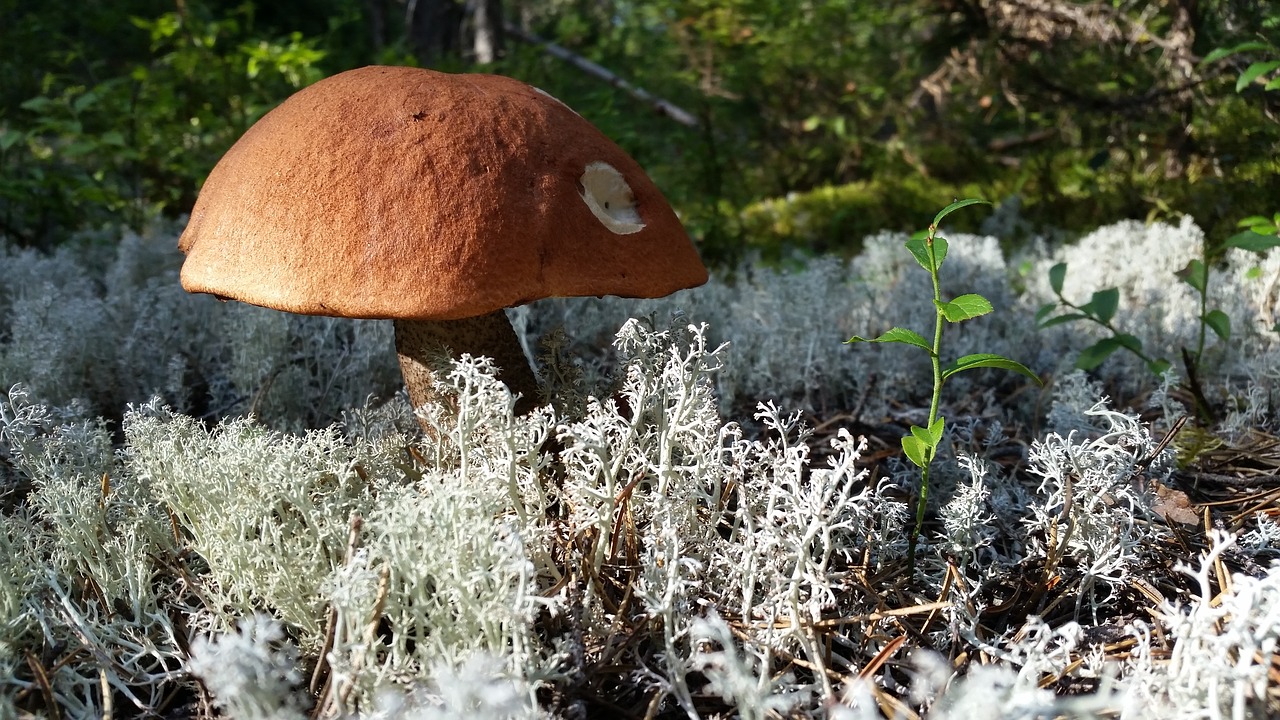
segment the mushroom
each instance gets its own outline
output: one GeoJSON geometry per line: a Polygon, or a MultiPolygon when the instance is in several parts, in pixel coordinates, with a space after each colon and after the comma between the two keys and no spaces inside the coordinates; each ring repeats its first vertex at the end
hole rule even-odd
{"type": "Polygon", "coordinates": [[[548,94],[514,79],[489,75],[443,73],[414,68],[373,66],[341,73],[299,91],[254,124],[219,161],[204,184],[178,245],[186,255],[180,278],[185,290],[296,313],[394,321],[396,348],[411,401],[415,408],[438,399],[432,383],[435,371],[463,353],[494,358],[504,382],[519,398],[517,413],[536,406],[538,383],[503,309],[548,297],[598,296],[659,297],[706,282],[707,272],[670,205],[637,163],[585,119],[548,94]]]}

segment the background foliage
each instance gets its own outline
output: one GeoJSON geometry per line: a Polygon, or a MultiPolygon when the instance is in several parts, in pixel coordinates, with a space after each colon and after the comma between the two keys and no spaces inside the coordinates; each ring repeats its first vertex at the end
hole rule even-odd
{"type": "Polygon", "coordinates": [[[269,4],[220,0],[126,0],[77,6],[1,0],[0,13],[0,230],[20,245],[45,246],[64,231],[124,216],[135,225],[188,210],[205,173],[247,126],[291,92],[327,74],[374,62],[412,64],[424,57],[445,70],[480,69],[523,77],[567,101],[635,154],[668,192],[713,260],[732,260],[751,244],[771,255],[787,246],[852,251],[865,233],[883,229],[910,229],[954,196],[1019,197],[1025,232],[1050,226],[1070,233],[1116,219],[1191,214],[1213,239],[1228,234],[1238,218],[1275,209],[1279,92],[1273,87],[1280,44],[1280,11],[1263,0],[1135,1],[915,0],[891,4],[858,0],[509,0],[505,3],[286,0],[269,4]],[[680,124],[622,90],[550,56],[530,36],[546,39],[689,111],[697,125],[680,124]],[[496,61],[481,68],[465,38],[479,4],[500,12],[509,30],[496,61]],[[457,33],[423,34],[427,22],[460,24],[457,33]]]}

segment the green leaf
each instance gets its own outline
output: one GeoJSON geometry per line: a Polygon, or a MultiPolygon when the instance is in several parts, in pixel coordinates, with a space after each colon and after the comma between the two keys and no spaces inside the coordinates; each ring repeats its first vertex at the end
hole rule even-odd
{"type": "Polygon", "coordinates": [[[1206,284],[1207,274],[1206,267],[1202,261],[1197,259],[1193,259],[1181,270],[1174,274],[1200,293],[1204,295],[1206,284]]]}
{"type": "Polygon", "coordinates": [[[1047,328],[1073,321],[1088,319],[1088,315],[1077,313],[1070,313],[1058,316],[1043,321],[1040,326],[1042,328],[1047,328]]]}
{"type": "Polygon", "coordinates": [[[925,428],[912,425],[909,433],[925,445],[926,449],[929,448],[936,447],[936,442],[929,431],[925,428]]]}
{"type": "Polygon", "coordinates": [[[53,100],[45,96],[38,96],[27,100],[19,104],[19,108],[33,112],[41,113],[45,112],[48,108],[54,104],[53,100]]]}
{"type": "Polygon", "coordinates": [[[1088,303],[1080,308],[1085,313],[1093,316],[1103,323],[1108,323],[1113,317],[1118,307],[1119,297],[1119,288],[1108,288],[1094,293],[1088,303]]]}
{"type": "Polygon", "coordinates": [[[1248,41],[1232,47],[1226,48],[1217,48],[1206,55],[1199,65],[1203,66],[1241,52],[1256,51],[1264,51],[1270,48],[1269,44],[1259,41],[1248,41]]]}
{"type": "Polygon", "coordinates": [[[8,149],[23,139],[24,134],[16,130],[11,129],[7,129],[0,133],[0,152],[8,149]]]}
{"type": "Polygon", "coordinates": [[[932,355],[933,351],[931,346],[920,334],[905,328],[895,327],[873,339],[869,339],[858,336],[853,337],[845,343],[865,342],[898,343],[912,345],[922,348],[932,355]]]}
{"type": "Polygon", "coordinates": [[[1035,323],[1039,325],[1052,313],[1060,306],[1055,302],[1053,303],[1048,303],[1040,307],[1037,311],[1034,318],[1035,323]]]}
{"type": "Polygon", "coordinates": [[[1280,60],[1274,60],[1254,63],[1248,66],[1238,79],[1236,85],[1236,92],[1239,93],[1256,79],[1261,76],[1280,68],[1280,60]]]}
{"type": "Polygon", "coordinates": [[[1121,346],[1139,355],[1142,353],[1142,341],[1135,336],[1130,334],[1119,334],[1113,337],[1121,346]]]}
{"type": "Polygon", "coordinates": [[[998,355],[986,353],[964,356],[949,364],[943,371],[942,376],[944,380],[955,374],[969,370],[986,367],[1008,370],[1020,374],[1033,380],[1040,385],[1044,384],[1037,374],[1022,364],[1008,358],[998,355]]]}
{"type": "Polygon", "coordinates": [[[1215,333],[1223,341],[1229,341],[1231,332],[1231,322],[1229,317],[1223,312],[1219,310],[1213,310],[1205,315],[1204,321],[1215,333]]]}
{"type": "Polygon", "coordinates": [[[1233,48],[1217,48],[1206,55],[1202,60],[1200,64],[1202,66],[1216,61],[1229,56],[1235,52],[1233,48]]]}
{"type": "Polygon", "coordinates": [[[1167,360],[1161,359],[1157,360],[1154,360],[1148,363],[1148,367],[1151,372],[1156,375],[1162,375],[1172,366],[1167,360]]]}
{"type": "Polygon", "coordinates": [[[1061,295],[1067,269],[1067,263],[1058,263],[1051,268],[1049,272],[1049,277],[1052,289],[1056,294],[1061,295]]]}
{"type": "Polygon", "coordinates": [[[984,315],[993,311],[993,307],[989,301],[977,294],[964,294],[949,302],[944,303],[935,301],[935,305],[941,310],[945,318],[950,322],[959,322],[984,315]]]}
{"type": "Polygon", "coordinates": [[[1263,89],[1265,93],[1266,92],[1270,92],[1275,90],[1280,89],[1280,76],[1277,76],[1266,83],[1263,89]]]}
{"type": "Polygon", "coordinates": [[[92,91],[87,91],[75,99],[72,104],[73,110],[78,113],[84,110],[93,104],[98,100],[98,96],[92,91]]]}
{"type": "Polygon", "coordinates": [[[944,237],[934,237],[934,253],[936,260],[936,265],[931,265],[927,238],[927,234],[922,235],[916,234],[906,244],[907,249],[912,253],[919,265],[927,271],[933,273],[941,267],[948,251],[948,244],[944,237]]]}
{"type": "MultiPolygon", "coordinates": [[[[911,462],[918,467],[925,468],[927,464],[927,447],[923,442],[913,435],[902,436],[901,443],[904,453],[911,462]]],[[[912,427],[913,431],[917,428],[912,427]]]]}
{"type": "Polygon", "coordinates": [[[1256,215],[1254,216],[1249,216],[1238,221],[1237,227],[1244,228],[1251,228],[1258,225],[1264,225],[1272,223],[1272,219],[1264,216],[1256,215]]]}
{"type": "Polygon", "coordinates": [[[1124,345],[1115,337],[1103,339],[1081,351],[1075,363],[1076,368],[1088,371],[1096,368],[1112,354],[1124,345]]]}
{"type": "Polygon", "coordinates": [[[953,202],[937,213],[932,223],[932,227],[937,227],[940,221],[945,217],[955,211],[962,208],[977,204],[991,205],[991,203],[983,199],[973,198],[968,199],[958,200],[953,202]]]}
{"type": "Polygon", "coordinates": [[[1256,253],[1262,253],[1276,247],[1280,247],[1280,236],[1262,234],[1249,230],[1232,236],[1225,241],[1224,246],[1230,248],[1237,248],[1256,253]]]}
{"type": "Polygon", "coordinates": [[[932,441],[931,445],[936,448],[941,441],[943,435],[945,424],[945,418],[939,417],[928,427],[928,433],[932,441]]]}

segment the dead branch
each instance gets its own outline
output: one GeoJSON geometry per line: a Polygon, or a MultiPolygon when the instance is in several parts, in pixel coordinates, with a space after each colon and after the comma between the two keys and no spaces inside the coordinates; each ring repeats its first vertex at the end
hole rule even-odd
{"type": "Polygon", "coordinates": [[[548,54],[569,63],[576,68],[627,93],[636,99],[651,106],[659,113],[689,127],[697,127],[700,123],[695,116],[682,108],[668,101],[632,84],[606,68],[553,42],[546,40],[507,21],[503,26],[507,35],[526,43],[539,46],[548,54]]]}

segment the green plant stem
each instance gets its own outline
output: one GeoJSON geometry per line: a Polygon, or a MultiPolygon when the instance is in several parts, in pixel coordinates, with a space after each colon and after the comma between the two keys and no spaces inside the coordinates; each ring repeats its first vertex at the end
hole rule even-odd
{"type": "MultiPolygon", "coordinates": [[[[935,326],[932,346],[931,359],[933,374],[933,389],[929,413],[925,427],[930,429],[936,421],[939,407],[943,378],[940,354],[942,334],[945,317],[940,305],[941,298],[934,241],[936,226],[930,225],[927,241],[931,267],[930,271],[935,307],[935,326]]],[[[935,450],[931,448],[926,456],[922,469],[920,493],[917,503],[915,523],[909,537],[908,558],[909,567],[914,568],[915,551],[918,538],[922,531],[928,495],[929,471],[935,450]]]]}
{"type": "Polygon", "coordinates": [[[1195,362],[1198,366],[1203,356],[1206,338],[1207,297],[1209,285],[1209,277],[1211,272],[1210,247],[1210,241],[1206,238],[1202,243],[1202,262],[1204,266],[1204,275],[1202,288],[1200,289],[1199,326],[1197,348],[1195,355],[1195,362]]]}

